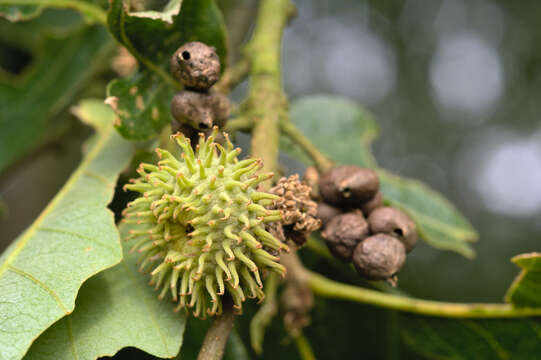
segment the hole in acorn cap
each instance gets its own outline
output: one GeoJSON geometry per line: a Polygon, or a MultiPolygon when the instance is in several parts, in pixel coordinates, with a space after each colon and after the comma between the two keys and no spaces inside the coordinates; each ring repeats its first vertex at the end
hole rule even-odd
{"type": "Polygon", "coordinates": [[[189,52],[187,51],[183,51],[182,54],[181,53],[183,59],[185,60],[189,60],[190,58],[191,57],[189,52]]]}
{"type": "Polygon", "coordinates": [[[341,191],[343,195],[345,198],[349,198],[351,195],[351,191],[350,193],[351,189],[349,187],[345,187],[341,189],[341,191]]]}

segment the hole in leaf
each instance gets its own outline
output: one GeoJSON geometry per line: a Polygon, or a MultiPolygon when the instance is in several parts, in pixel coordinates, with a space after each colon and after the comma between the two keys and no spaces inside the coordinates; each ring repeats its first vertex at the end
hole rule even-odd
{"type": "Polygon", "coordinates": [[[191,56],[189,52],[187,51],[183,51],[182,54],[182,58],[185,60],[189,60],[191,56]]]}

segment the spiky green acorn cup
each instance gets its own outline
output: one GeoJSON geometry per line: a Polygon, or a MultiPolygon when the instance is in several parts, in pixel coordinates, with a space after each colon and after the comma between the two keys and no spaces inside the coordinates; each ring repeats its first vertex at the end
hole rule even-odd
{"type": "Polygon", "coordinates": [[[174,301],[179,301],[176,310],[187,307],[195,317],[220,314],[222,310],[222,296],[227,292],[232,297],[234,306],[239,312],[246,297],[262,300],[264,296],[261,279],[268,269],[284,276],[286,270],[279,262],[279,258],[270,254],[288,250],[287,246],[275,238],[265,230],[265,223],[282,220],[280,211],[265,209],[279,196],[257,191],[256,186],[261,182],[270,179],[273,174],[256,174],[262,165],[260,160],[254,159],[238,160],[240,148],[234,149],[226,134],[226,148],[213,141],[218,133],[217,127],[207,139],[201,134],[195,153],[190,144],[190,140],[180,133],[172,136],[183,150],[181,159],[176,158],[166,150],[155,149],[160,159],[157,165],[141,163],[137,171],[142,176],[124,187],[143,195],[130,203],[124,212],[125,222],[137,224],[138,228],[130,231],[129,239],[138,238],[132,249],[141,253],[140,266],[141,271],[150,270],[152,284],[158,288],[163,287],[158,297],[163,298],[169,290],[174,301]]]}

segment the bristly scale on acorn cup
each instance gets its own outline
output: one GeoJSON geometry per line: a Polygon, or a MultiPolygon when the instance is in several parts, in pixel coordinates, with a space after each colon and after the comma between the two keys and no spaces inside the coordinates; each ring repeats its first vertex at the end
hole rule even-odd
{"type": "Polygon", "coordinates": [[[124,213],[126,222],[140,225],[138,229],[131,231],[128,238],[138,238],[132,249],[141,253],[140,270],[150,270],[151,282],[157,289],[162,287],[159,297],[163,298],[168,291],[178,303],[176,310],[187,307],[195,317],[220,314],[222,310],[222,295],[227,292],[232,298],[236,309],[240,311],[246,297],[262,300],[264,296],[261,278],[268,269],[284,276],[285,268],[278,262],[279,258],[268,253],[289,249],[265,230],[265,223],[282,220],[280,211],[265,209],[279,196],[255,190],[258,184],[272,177],[272,173],[256,174],[262,165],[260,160],[255,159],[237,160],[241,148],[234,149],[226,134],[226,148],[213,141],[219,132],[215,127],[212,134],[206,140],[202,134],[194,153],[189,140],[180,133],[172,136],[183,150],[182,159],[177,159],[168,151],[155,149],[161,159],[157,165],[141,164],[137,172],[142,176],[124,187],[143,195],[130,203],[124,213]]]}

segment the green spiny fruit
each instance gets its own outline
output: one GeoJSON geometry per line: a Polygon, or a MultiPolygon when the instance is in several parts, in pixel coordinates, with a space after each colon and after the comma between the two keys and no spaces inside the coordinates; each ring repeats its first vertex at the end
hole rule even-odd
{"type": "Polygon", "coordinates": [[[219,132],[215,127],[213,133],[207,139],[201,134],[195,153],[190,144],[190,140],[180,133],[172,136],[183,150],[180,161],[167,151],[157,148],[156,152],[161,160],[155,165],[142,163],[137,170],[141,178],[133,180],[124,188],[143,194],[125,208],[123,221],[140,225],[130,232],[129,239],[138,238],[132,249],[141,253],[140,271],[150,270],[151,282],[157,289],[163,287],[158,297],[163,298],[169,290],[174,301],[179,301],[176,310],[188,307],[196,317],[200,316],[220,314],[222,310],[221,296],[226,292],[232,297],[235,308],[240,311],[245,297],[264,299],[261,277],[268,269],[284,276],[285,269],[269,251],[288,250],[286,246],[265,230],[265,222],[281,221],[281,211],[265,209],[279,196],[255,190],[258,183],[270,179],[272,174],[255,174],[262,166],[260,159],[237,160],[241,148],[234,149],[226,134],[226,148],[213,141],[219,132]]]}

